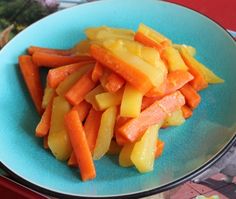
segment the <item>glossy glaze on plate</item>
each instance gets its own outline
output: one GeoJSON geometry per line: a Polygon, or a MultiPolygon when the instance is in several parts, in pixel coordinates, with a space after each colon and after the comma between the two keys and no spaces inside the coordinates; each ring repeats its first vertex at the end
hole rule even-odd
{"type": "Polygon", "coordinates": [[[73,7],[59,12],[37,22],[15,37],[0,53],[0,86],[1,90],[0,107],[1,111],[0,118],[0,159],[5,169],[16,174],[21,181],[33,187],[46,193],[55,195],[57,193],[73,196],[85,196],[89,197],[116,196],[137,194],[146,195],[167,189],[187,179],[201,171],[217,159],[216,155],[220,156],[230,145],[235,137],[236,117],[236,86],[235,82],[236,66],[236,45],[232,38],[219,26],[205,17],[193,11],[174,4],[152,0],[142,0],[138,1],[132,0],[121,1],[115,0],[106,0],[73,7]],[[86,36],[82,32],[86,27],[105,25],[116,27],[129,28],[136,30],[140,21],[166,35],[176,43],[185,43],[197,48],[197,58],[225,80],[224,84],[209,86],[207,90],[201,91],[202,101],[192,117],[182,126],[161,130],[160,136],[166,143],[164,152],[161,158],[156,161],[154,171],[146,174],[140,174],[133,168],[123,168],[119,166],[117,157],[106,156],[100,160],[95,162],[97,173],[95,181],[81,182],[78,170],[69,168],[65,163],[57,161],[49,152],[44,150],[41,141],[34,137],[34,130],[39,119],[26,89],[17,64],[17,57],[24,52],[29,45],[35,45],[58,48],[69,48],[86,36]]]}

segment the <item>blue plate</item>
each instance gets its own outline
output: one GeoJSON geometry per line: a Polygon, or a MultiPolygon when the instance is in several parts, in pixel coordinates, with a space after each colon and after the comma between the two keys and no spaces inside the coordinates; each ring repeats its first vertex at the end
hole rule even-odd
{"type": "Polygon", "coordinates": [[[1,111],[0,118],[0,159],[3,168],[15,176],[20,182],[44,193],[56,196],[65,196],[104,197],[115,196],[120,197],[149,195],[171,188],[203,171],[225,153],[235,139],[236,113],[236,85],[235,81],[236,67],[236,44],[226,31],[214,22],[192,10],[170,3],[153,0],[129,0],[123,1],[107,0],[82,5],[58,12],[37,22],[19,34],[0,51],[0,82],[1,94],[0,107],[1,111]],[[69,48],[86,36],[82,32],[86,27],[105,25],[116,27],[128,28],[136,30],[140,22],[144,23],[166,35],[176,43],[184,43],[196,47],[198,59],[209,67],[225,80],[224,84],[208,86],[209,88],[201,92],[202,101],[200,105],[194,112],[193,116],[180,127],[161,130],[160,137],[165,141],[166,145],[164,153],[160,159],[156,160],[154,171],[146,174],[140,174],[133,168],[123,168],[118,165],[117,157],[107,156],[96,162],[97,177],[94,181],[81,182],[78,170],[69,168],[64,162],[59,162],[47,151],[43,149],[41,140],[34,136],[35,127],[39,119],[25,86],[17,64],[17,59],[19,55],[23,54],[28,46],[35,45],[57,48],[69,48]]]}

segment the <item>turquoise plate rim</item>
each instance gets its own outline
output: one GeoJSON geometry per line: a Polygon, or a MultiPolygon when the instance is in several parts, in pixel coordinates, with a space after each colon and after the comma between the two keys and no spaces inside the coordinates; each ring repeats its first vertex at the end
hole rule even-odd
{"type": "MultiPolygon", "coordinates": [[[[27,180],[20,176],[10,169],[0,161],[0,168],[10,175],[12,179],[34,190],[52,197],[65,198],[121,198],[132,198],[143,197],[152,195],[166,191],[175,187],[195,177],[203,172],[210,167],[220,159],[233,145],[236,141],[236,131],[234,134],[225,146],[208,161],[198,168],[190,172],[184,176],[172,182],[153,189],[143,191],[139,192],[124,194],[123,195],[99,196],[94,197],[88,196],[80,196],[69,194],[62,193],[58,192],[42,187],[31,182],[27,180]]],[[[203,14],[198,12],[198,11],[183,5],[171,2],[161,1],[158,3],[170,4],[187,9],[203,17],[216,25],[220,29],[226,33],[231,39],[236,46],[236,42],[231,34],[222,26],[214,20],[203,14]]],[[[29,28],[33,25],[46,18],[45,17],[37,21],[25,29],[29,28]]],[[[15,42],[13,38],[1,51],[6,48],[11,42],[15,42]]],[[[97,3],[100,1],[89,2],[89,4],[97,3]]],[[[58,12],[51,14],[52,16],[58,12]]],[[[19,34],[14,37],[17,37],[21,34],[19,34]]],[[[82,6],[78,5],[74,7],[82,6]]],[[[71,9],[71,7],[66,10],[71,9]]]]}

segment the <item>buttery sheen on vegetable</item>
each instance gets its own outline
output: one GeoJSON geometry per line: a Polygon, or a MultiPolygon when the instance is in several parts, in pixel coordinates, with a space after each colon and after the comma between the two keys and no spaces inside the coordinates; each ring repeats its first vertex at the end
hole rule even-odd
{"type": "Polygon", "coordinates": [[[200,91],[207,88],[209,84],[224,83],[222,79],[195,58],[196,49],[190,45],[172,43],[171,39],[144,24],[140,24],[136,32],[132,30],[108,27],[104,26],[87,28],[85,32],[86,38],[70,49],[51,49],[43,47],[33,46],[28,47],[28,55],[20,55],[19,60],[20,69],[36,109],[42,116],[36,129],[35,135],[44,139],[44,147],[50,150],[59,161],[67,161],[67,165],[79,168],[82,181],[94,179],[96,175],[95,161],[100,161],[106,154],[118,156],[120,167],[134,167],[141,173],[151,172],[158,163],[158,158],[162,155],[165,144],[157,137],[162,128],[184,125],[185,121],[190,117],[201,101],[200,91]],[[49,68],[44,94],[39,71],[43,67],[49,68]]]}

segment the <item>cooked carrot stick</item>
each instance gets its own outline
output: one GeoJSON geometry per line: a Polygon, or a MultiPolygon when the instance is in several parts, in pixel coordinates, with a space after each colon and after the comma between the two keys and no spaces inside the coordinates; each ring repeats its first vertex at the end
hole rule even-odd
{"type": "Polygon", "coordinates": [[[190,107],[189,109],[189,106],[185,105],[181,107],[181,109],[183,113],[184,118],[186,119],[192,116],[193,112],[190,107]]]}
{"type": "Polygon", "coordinates": [[[48,135],[47,135],[43,137],[43,145],[45,149],[49,149],[48,140],[48,135]]]}
{"type": "Polygon", "coordinates": [[[87,140],[91,153],[93,153],[94,148],[96,144],[96,141],[100,124],[102,112],[101,111],[97,111],[93,108],[91,108],[89,113],[84,124],[84,128],[87,140]]]}
{"type": "Polygon", "coordinates": [[[106,90],[112,93],[115,93],[116,92],[124,85],[125,81],[122,77],[117,74],[113,72],[109,74],[107,78],[107,83],[105,85],[106,90]]]}
{"type": "Polygon", "coordinates": [[[36,133],[34,134],[38,137],[42,137],[47,135],[49,131],[51,118],[52,108],[52,104],[53,100],[51,100],[47,106],[41,118],[41,119],[36,128],[36,133]]]}
{"type": "Polygon", "coordinates": [[[39,70],[32,61],[32,60],[31,56],[27,55],[23,55],[19,57],[19,63],[20,69],[29,92],[36,108],[39,114],[42,114],[43,110],[41,106],[42,102],[43,94],[43,89],[41,84],[39,70]]]}
{"type": "Polygon", "coordinates": [[[80,171],[81,176],[83,181],[84,181],[95,178],[96,177],[96,173],[95,168],[90,150],[87,141],[83,126],[78,113],[76,110],[70,110],[65,116],[65,123],[72,146],[80,171]]]}
{"type": "Polygon", "coordinates": [[[158,97],[148,97],[144,96],[142,102],[141,110],[143,110],[148,107],[156,101],[162,98],[158,97]]]}
{"type": "Polygon", "coordinates": [[[194,88],[189,84],[185,84],[181,89],[180,87],[180,91],[184,96],[186,100],[186,103],[190,108],[195,109],[199,104],[201,100],[201,97],[200,96],[194,88]]]}
{"type": "Polygon", "coordinates": [[[191,66],[187,66],[189,67],[189,71],[194,77],[194,78],[190,83],[191,86],[197,91],[203,90],[204,89],[208,87],[208,83],[205,79],[203,75],[198,71],[192,67],[191,66]]]}
{"type": "Polygon", "coordinates": [[[118,132],[118,129],[123,125],[129,120],[131,119],[127,117],[125,117],[117,116],[115,127],[115,133],[114,133],[117,144],[121,146],[125,145],[125,144],[129,143],[129,140],[128,140],[118,132]]]}
{"type": "Polygon", "coordinates": [[[89,91],[93,89],[96,85],[96,84],[91,78],[92,70],[90,70],[84,74],[70,89],[66,92],[65,97],[72,105],[74,105],[78,104],[84,100],[84,98],[89,91]]]}
{"type": "Polygon", "coordinates": [[[42,52],[35,52],[32,56],[33,61],[37,66],[44,67],[57,67],[66,65],[76,63],[83,61],[91,61],[92,59],[91,57],[87,56],[82,56],[76,55],[66,56],[51,54],[46,53],[42,52]]]}
{"type": "Polygon", "coordinates": [[[84,100],[83,101],[73,107],[72,109],[77,111],[79,115],[81,121],[84,121],[88,114],[90,110],[91,106],[89,103],[84,100]]]}
{"type": "MultiPolygon", "coordinates": [[[[155,48],[156,49],[160,52],[163,50],[163,45],[152,40],[146,36],[142,33],[140,32],[136,32],[134,38],[134,40],[139,42],[146,46],[155,48]]],[[[164,45],[166,44],[164,43],[163,43],[164,45]]]]}
{"type": "Polygon", "coordinates": [[[155,158],[157,158],[162,155],[164,148],[165,143],[159,139],[157,139],[156,145],[155,158]]]}
{"type": "Polygon", "coordinates": [[[92,56],[106,67],[112,70],[118,74],[122,77],[128,82],[139,90],[145,93],[152,88],[152,83],[148,76],[142,72],[121,60],[116,57],[108,51],[105,49],[97,45],[91,45],[90,51],[92,56]]]}
{"type": "Polygon", "coordinates": [[[103,69],[102,65],[98,62],[97,61],[92,72],[92,79],[95,83],[96,82],[99,80],[103,73],[103,69]]]}
{"type": "Polygon", "coordinates": [[[84,61],[83,62],[71,64],[67,65],[52,69],[50,69],[47,76],[47,80],[49,87],[54,88],[56,88],[59,84],[61,82],[68,76],[82,67],[89,64],[93,63],[94,62],[84,61]]]}
{"type": "Polygon", "coordinates": [[[32,55],[36,52],[41,52],[51,54],[60,55],[67,56],[72,54],[71,49],[64,49],[66,50],[60,49],[47,48],[36,46],[31,46],[27,49],[29,54],[32,55]]]}
{"type": "Polygon", "coordinates": [[[166,83],[165,90],[164,94],[160,93],[158,89],[156,93],[156,91],[155,88],[151,89],[148,93],[144,94],[149,97],[158,97],[156,96],[162,97],[179,89],[187,83],[193,79],[193,77],[189,72],[182,70],[178,70],[176,71],[170,72],[167,77],[166,83]]]}
{"type": "Polygon", "coordinates": [[[68,166],[74,167],[78,167],[78,164],[76,159],[75,154],[76,153],[72,152],[70,157],[68,161],[67,162],[68,166]]]}
{"type": "Polygon", "coordinates": [[[184,96],[178,91],[174,93],[173,93],[162,98],[162,99],[155,102],[147,108],[141,112],[139,116],[130,120],[118,129],[119,134],[120,133],[131,142],[133,142],[140,138],[148,127],[152,125],[157,124],[167,117],[168,115],[169,114],[184,105],[185,101],[184,96]]]}

